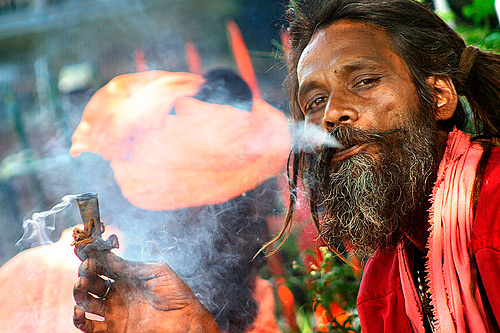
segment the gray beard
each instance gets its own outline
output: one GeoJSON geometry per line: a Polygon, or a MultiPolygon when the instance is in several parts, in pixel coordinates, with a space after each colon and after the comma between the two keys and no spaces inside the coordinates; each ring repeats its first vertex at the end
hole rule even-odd
{"type": "MultiPolygon", "coordinates": [[[[377,249],[387,250],[394,247],[401,241],[414,233],[417,221],[425,218],[430,188],[430,177],[434,174],[437,167],[436,154],[437,148],[437,131],[431,122],[419,121],[411,124],[410,128],[388,134],[381,133],[376,141],[379,151],[374,157],[365,151],[337,163],[327,163],[329,153],[325,152],[318,156],[313,179],[308,179],[309,187],[317,203],[321,235],[326,242],[338,248],[345,246],[352,248],[362,257],[371,255],[377,249]],[[314,184],[318,185],[315,190],[310,186],[314,184]]],[[[343,135],[349,137],[349,128],[343,135]]],[[[340,133],[339,140],[346,142],[340,133]]]]}

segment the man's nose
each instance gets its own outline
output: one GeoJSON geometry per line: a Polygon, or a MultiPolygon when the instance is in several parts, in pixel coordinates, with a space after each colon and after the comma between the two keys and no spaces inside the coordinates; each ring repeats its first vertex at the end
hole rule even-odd
{"type": "Polygon", "coordinates": [[[358,120],[358,112],[351,106],[347,105],[347,103],[341,103],[330,101],[329,102],[325,109],[323,119],[323,127],[328,131],[329,131],[341,124],[351,124],[358,120]]]}

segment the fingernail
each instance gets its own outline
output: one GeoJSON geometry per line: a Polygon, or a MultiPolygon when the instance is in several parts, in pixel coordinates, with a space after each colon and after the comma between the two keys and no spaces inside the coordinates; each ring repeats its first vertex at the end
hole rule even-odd
{"type": "Polygon", "coordinates": [[[86,270],[88,270],[89,266],[89,259],[87,259],[83,262],[82,267],[86,270]]]}

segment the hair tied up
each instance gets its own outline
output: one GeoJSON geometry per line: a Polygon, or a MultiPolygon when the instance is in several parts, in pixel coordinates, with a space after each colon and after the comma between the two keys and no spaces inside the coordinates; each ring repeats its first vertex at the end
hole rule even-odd
{"type": "Polygon", "coordinates": [[[472,46],[468,45],[464,50],[460,58],[458,69],[459,70],[458,77],[459,81],[463,83],[464,80],[467,79],[477,57],[480,51],[477,47],[472,46]]]}

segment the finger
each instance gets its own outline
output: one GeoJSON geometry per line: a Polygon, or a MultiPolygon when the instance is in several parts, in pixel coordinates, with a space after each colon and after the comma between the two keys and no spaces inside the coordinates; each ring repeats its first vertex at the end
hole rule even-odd
{"type": "MultiPolygon", "coordinates": [[[[87,270],[88,274],[94,271],[98,274],[106,276],[116,280],[117,279],[127,277],[133,277],[139,280],[148,280],[156,278],[159,276],[168,275],[176,275],[174,271],[165,263],[158,264],[150,263],[146,264],[138,262],[129,261],[122,258],[111,252],[109,252],[104,256],[105,263],[100,263],[98,260],[90,259],[87,270]],[[96,265],[94,270],[94,265],[96,265]]],[[[83,263],[82,266],[86,266],[83,263]]]]}
{"type": "Polygon", "coordinates": [[[92,274],[103,275],[107,276],[114,279],[123,275],[124,271],[128,270],[129,262],[125,260],[111,252],[108,252],[98,257],[88,258],[83,261],[79,268],[79,276],[86,276],[90,277],[92,274]]]}
{"type": "Polygon", "coordinates": [[[76,327],[82,331],[86,333],[103,333],[107,332],[107,323],[104,321],[97,321],[88,319],[85,315],[85,311],[77,306],[75,306],[73,316],[73,322],[76,327]]]}
{"type": "Polygon", "coordinates": [[[86,311],[100,316],[104,316],[105,310],[105,305],[104,300],[95,297],[89,294],[89,280],[85,277],[81,276],[77,281],[74,286],[73,291],[74,300],[78,306],[86,311]]]}
{"type": "Polygon", "coordinates": [[[157,277],[159,271],[163,270],[163,272],[167,271],[168,273],[173,272],[169,266],[164,263],[160,264],[146,264],[138,262],[128,261],[111,252],[107,252],[101,259],[95,258],[88,258],[80,265],[79,274],[81,276],[87,276],[91,281],[91,286],[93,283],[94,275],[103,275],[115,279],[123,277],[132,276],[141,279],[152,279],[157,277]]]}
{"type": "Polygon", "coordinates": [[[105,262],[102,267],[102,274],[111,278],[116,279],[122,277],[130,276],[134,276],[133,271],[135,267],[144,265],[141,263],[136,263],[125,260],[110,251],[105,257],[105,262]]]}
{"type": "Polygon", "coordinates": [[[95,274],[100,275],[102,275],[104,270],[102,264],[97,261],[93,259],[88,258],[80,264],[78,272],[79,276],[86,276],[88,277],[95,274]]]}
{"type": "Polygon", "coordinates": [[[97,274],[101,274],[102,266],[98,264],[99,263],[92,259],[87,259],[80,265],[79,272],[79,276],[87,277],[89,283],[88,291],[100,297],[105,297],[109,290],[110,287],[109,280],[105,279],[97,274]]]}

